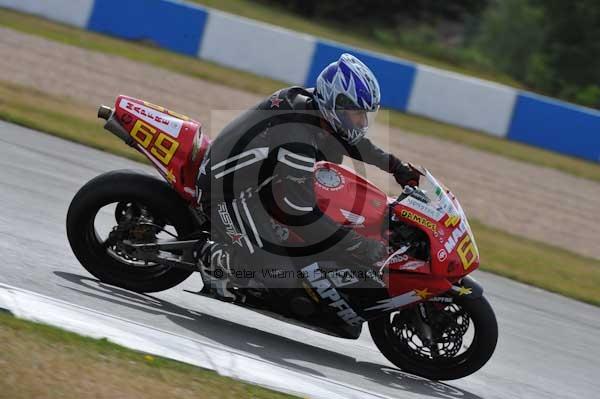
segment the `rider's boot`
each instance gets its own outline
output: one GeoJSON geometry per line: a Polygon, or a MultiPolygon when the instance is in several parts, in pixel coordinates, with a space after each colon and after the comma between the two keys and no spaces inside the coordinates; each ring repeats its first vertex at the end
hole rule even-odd
{"type": "Polygon", "coordinates": [[[236,299],[236,295],[230,290],[231,271],[230,266],[230,256],[225,246],[212,241],[207,241],[200,250],[199,257],[199,264],[204,286],[201,292],[206,293],[211,293],[215,295],[217,299],[228,302],[232,302],[236,299]]]}

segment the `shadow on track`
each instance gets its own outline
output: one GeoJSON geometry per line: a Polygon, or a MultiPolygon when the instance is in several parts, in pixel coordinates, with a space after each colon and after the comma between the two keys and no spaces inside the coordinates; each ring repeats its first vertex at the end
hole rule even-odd
{"type": "MultiPolygon", "coordinates": [[[[439,398],[481,399],[481,397],[446,384],[411,375],[394,368],[374,363],[357,361],[355,358],[293,340],[206,314],[192,309],[187,309],[147,294],[140,294],[102,283],[96,279],[71,273],[55,271],[55,275],[79,286],[83,289],[62,285],[63,288],[75,291],[83,295],[134,309],[149,314],[164,316],[177,325],[190,331],[199,336],[218,343],[227,348],[240,352],[295,370],[322,377],[329,377],[308,365],[314,364],[331,369],[334,375],[355,374],[395,391],[401,390],[439,398]]],[[[353,384],[359,386],[360,380],[353,384]]]]}

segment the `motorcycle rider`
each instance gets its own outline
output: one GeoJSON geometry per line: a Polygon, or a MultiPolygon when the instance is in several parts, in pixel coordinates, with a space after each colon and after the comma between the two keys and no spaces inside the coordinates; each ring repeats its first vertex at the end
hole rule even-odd
{"type": "Polygon", "coordinates": [[[279,90],[228,124],[213,142],[201,166],[197,184],[198,205],[211,222],[211,239],[198,252],[206,291],[211,290],[222,300],[235,300],[235,295],[230,288],[230,280],[240,276],[232,270],[251,269],[258,265],[290,263],[301,264],[311,259],[342,259],[346,267],[349,263],[368,269],[387,255],[387,247],[383,242],[369,239],[335,222],[321,212],[316,203],[313,187],[313,167],[316,162],[324,160],[340,164],[344,155],[374,165],[391,174],[400,185],[418,184],[419,173],[408,164],[374,145],[366,136],[380,105],[380,89],[376,78],[366,65],[350,54],[342,54],[338,60],[328,65],[318,76],[315,88],[292,87],[279,90]]]}

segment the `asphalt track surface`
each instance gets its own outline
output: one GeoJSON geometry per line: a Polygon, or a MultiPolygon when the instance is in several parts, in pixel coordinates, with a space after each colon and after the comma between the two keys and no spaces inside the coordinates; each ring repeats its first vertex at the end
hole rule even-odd
{"type": "Polygon", "coordinates": [[[486,294],[496,311],[499,323],[500,337],[495,355],[483,369],[470,377],[447,383],[431,382],[402,373],[380,355],[365,330],[357,341],[338,339],[284,323],[251,311],[193,294],[200,286],[197,276],[166,292],[150,295],[141,295],[99,283],[80,266],[69,248],[65,231],[65,217],[70,200],[80,186],[96,175],[113,169],[128,168],[152,171],[145,166],[79,145],[0,121],[0,256],[2,260],[1,282],[210,343],[218,345],[306,373],[355,386],[386,397],[413,398],[593,398],[600,392],[600,353],[597,334],[600,329],[600,309],[482,272],[474,273],[486,289],[486,294]]]}

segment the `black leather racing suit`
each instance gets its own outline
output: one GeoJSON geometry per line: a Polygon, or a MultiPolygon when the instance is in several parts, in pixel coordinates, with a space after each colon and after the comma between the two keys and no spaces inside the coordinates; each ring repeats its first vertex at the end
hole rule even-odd
{"type": "Polygon", "coordinates": [[[231,265],[239,270],[254,269],[268,265],[282,267],[284,263],[307,263],[317,259],[326,260],[337,259],[341,253],[361,250],[362,237],[336,223],[322,213],[316,204],[313,189],[313,164],[321,159],[341,164],[344,155],[376,166],[391,173],[402,169],[401,161],[377,147],[364,137],[356,146],[351,146],[333,135],[320,115],[313,99],[313,89],[293,87],[278,91],[228,124],[213,142],[201,168],[198,180],[199,204],[211,220],[213,240],[227,243],[232,255],[231,265]]]}

